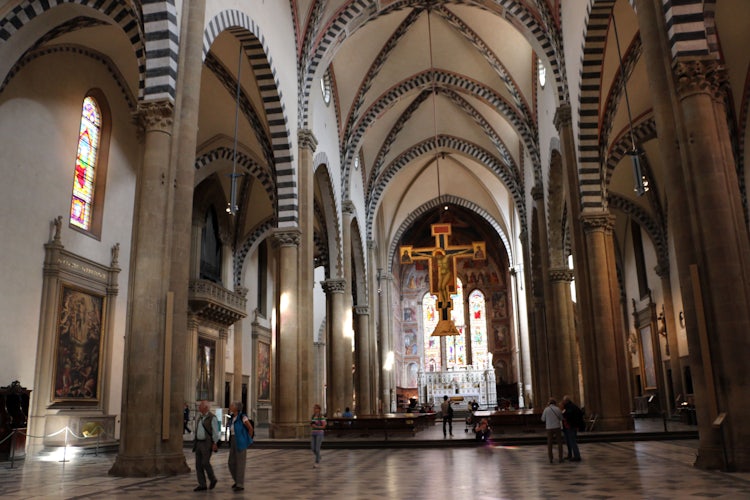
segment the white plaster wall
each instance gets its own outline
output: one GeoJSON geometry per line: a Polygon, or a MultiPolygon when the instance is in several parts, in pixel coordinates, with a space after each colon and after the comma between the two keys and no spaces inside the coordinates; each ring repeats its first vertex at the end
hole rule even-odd
{"type": "Polygon", "coordinates": [[[110,368],[109,413],[119,413],[128,289],[130,244],[137,168],[141,155],[130,113],[120,92],[103,65],[88,58],[68,54],[42,57],[26,66],[10,83],[0,96],[0,160],[4,181],[0,186],[0,225],[3,230],[0,251],[12,258],[4,259],[1,265],[3,279],[0,283],[0,315],[3,319],[0,335],[0,382],[4,385],[16,379],[29,388],[33,388],[41,298],[44,245],[51,237],[51,221],[58,215],[63,215],[62,242],[68,250],[104,265],[111,263],[111,247],[120,242],[119,266],[121,270],[110,344],[113,354],[110,368]],[[106,192],[101,241],[70,229],[67,224],[82,103],[88,89],[101,88],[108,101],[113,122],[109,154],[106,192]]]}

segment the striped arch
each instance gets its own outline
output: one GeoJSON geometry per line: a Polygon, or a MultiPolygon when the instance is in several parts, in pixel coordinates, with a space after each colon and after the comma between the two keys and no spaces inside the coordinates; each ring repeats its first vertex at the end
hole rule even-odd
{"type": "Polygon", "coordinates": [[[135,111],[137,107],[136,99],[127,83],[118,69],[111,59],[102,53],[77,45],[55,45],[44,47],[25,53],[23,57],[16,63],[8,74],[6,78],[0,85],[0,94],[15,76],[28,64],[44,56],[62,53],[74,53],[91,59],[105,66],[111,77],[118,87],[130,111],[135,111]]]}
{"type": "MultiPolygon", "coordinates": [[[[311,52],[304,55],[304,67],[300,72],[303,79],[300,86],[300,128],[308,128],[309,115],[307,107],[301,104],[308,102],[314,76],[320,65],[326,61],[326,54],[342,43],[359,28],[369,22],[403,9],[413,7],[414,0],[394,0],[380,10],[370,2],[365,0],[348,0],[347,4],[337,12],[337,16],[324,27],[311,52]]],[[[549,61],[557,86],[560,102],[565,102],[566,91],[561,64],[555,45],[550,38],[549,26],[541,25],[538,17],[517,0],[495,0],[490,8],[469,0],[454,0],[455,4],[471,4],[484,9],[504,19],[513,25],[530,43],[541,51],[549,61]]]]}
{"type": "MultiPolygon", "coordinates": [[[[535,166],[540,165],[541,161],[539,155],[535,128],[516,113],[514,107],[492,89],[458,74],[449,72],[428,70],[412,76],[391,89],[374,101],[365,113],[352,133],[347,146],[347,161],[350,161],[350,155],[357,150],[362,137],[367,129],[386,110],[405,95],[418,88],[433,90],[433,85],[437,85],[437,89],[441,92],[458,90],[471,94],[484,101],[490,106],[502,113],[522,139],[525,147],[531,156],[535,166]]],[[[344,187],[348,182],[348,177],[342,180],[344,187]]]]}
{"type": "MultiPolygon", "coordinates": [[[[442,89],[435,89],[447,97],[460,109],[473,119],[495,146],[502,160],[510,168],[512,177],[520,178],[519,169],[505,144],[496,132],[479,111],[459,94],[450,90],[442,89]]],[[[370,176],[365,187],[369,191],[382,170],[385,160],[399,133],[420,106],[433,94],[432,89],[424,89],[410,104],[396,122],[385,139],[370,171],[370,176]]],[[[348,193],[348,181],[344,180],[345,193],[348,193]]]]}
{"type": "Polygon", "coordinates": [[[601,178],[602,159],[600,147],[599,128],[599,109],[604,51],[611,15],[616,0],[598,0],[589,6],[583,49],[579,104],[580,121],[579,126],[579,183],[582,211],[587,212],[601,209],[604,203],[601,178]]]}
{"type": "Polygon", "coordinates": [[[277,76],[266,40],[256,23],[244,13],[236,10],[227,10],[221,12],[209,21],[204,32],[203,57],[205,61],[212,44],[219,34],[226,30],[233,34],[240,42],[251,66],[259,87],[269,129],[269,134],[273,153],[274,167],[276,174],[278,190],[278,227],[296,227],[298,223],[298,212],[297,203],[298,197],[297,178],[294,166],[289,132],[277,76]]]}
{"type": "Polygon", "coordinates": [[[487,221],[496,232],[503,244],[512,266],[514,261],[512,249],[509,239],[496,219],[484,209],[478,205],[468,200],[451,195],[441,195],[425,203],[411,212],[407,218],[402,222],[391,241],[387,257],[387,273],[390,275],[393,271],[392,267],[395,255],[398,250],[399,243],[404,233],[419,217],[435,208],[445,204],[451,204],[465,208],[475,213],[487,221]]]}
{"type": "MultiPolygon", "coordinates": [[[[163,1],[143,0],[143,18],[150,20],[144,23],[138,13],[132,7],[130,2],[122,0],[108,0],[93,2],[86,0],[27,0],[18,4],[0,19],[0,44],[5,43],[28,23],[37,17],[44,14],[61,5],[75,3],[95,10],[110,19],[119,26],[130,41],[138,63],[139,85],[139,98],[155,99],[160,98],[168,98],[173,102],[175,85],[172,79],[171,92],[161,93],[156,97],[155,89],[159,89],[161,83],[156,76],[163,74],[150,67],[149,61],[163,59],[164,41],[169,42],[170,35],[174,35],[175,44],[170,50],[168,59],[173,62],[176,74],[177,57],[176,52],[176,44],[179,37],[176,26],[176,17],[173,0],[163,1]],[[168,27],[156,22],[151,14],[161,10],[171,12],[171,22],[168,27]],[[152,54],[159,50],[158,57],[152,54]],[[163,30],[167,33],[162,35],[163,30]]],[[[81,25],[79,21],[68,26],[74,29],[81,25]]]]}
{"type": "MultiPolygon", "coordinates": [[[[237,166],[257,179],[261,184],[268,195],[271,201],[275,206],[276,200],[276,183],[272,172],[267,168],[257,163],[253,158],[238,150],[237,155],[237,166]]],[[[195,169],[200,170],[215,161],[223,159],[233,163],[234,155],[234,149],[222,146],[213,149],[196,158],[195,163],[195,169]]]]}
{"type": "Polygon", "coordinates": [[[328,198],[320,201],[329,203],[329,210],[324,209],[327,207],[320,207],[323,212],[321,215],[326,222],[328,233],[326,236],[329,240],[328,244],[330,253],[331,249],[330,246],[335,245],[335,262],[329,262],[330,278],[343,278],[343,250],[341,208],[341,204],[334,188],[333,179],[329,161],[325,152],[317,152],[313,158],[314,181],[323,181],[324,185],[319,186],[323,195],[328,198]],[[319,174],[321,168],[324,174],[319,174]],[[332,224],[329,224],[329,219],[332,224]]]}
{"type": "Polygon", "coordinates": [[[242,275],[246,258],[257,245],[273,232],[276,225],[275,217],[270,217],[257,224],[246,238],[238,246],[234,253],[233,266],[233,270],[234,290],[241,288],[243,282],[242,275]]]}
{"type": "MultiPolygon", "coordinates": [[[[606,184],[608,186],[615,168],[623,158],[628,154],[631,149],[630,136],[622,135],[617,142],[613,144],[606,158],[606,169],[605,176],[606,184]]],[[[652,114],[644,118],[644,120],[633,125],[633,133],[637,142],[642,144],[657,137],[656,125],[652,114]]],[[[648,176],[648,171],[643,173],[648,176]]]]}
{"type": "Polygon", "coordinates": [[[427,155],[438,149],[449,149],[471,158],[485,166],[499,178],[510,192],[518,211],[521,227],[526,227],[526,216],[522,184],[518,183],[506,167],[493,155],[479,146],[456,137],[440,135],[437,139],[437,145],[434,138],[430,138],[409,148],[386,167],[366,196],[367,210],[367,231],[368,239],[372,239],[372,226],[378,204],[388,184],[395,175],[408,164],[421,156],[427,155]]]}
{"type": "Polygon", "coordinates": [[[661,270],[668,271],[669,267],[668,242],[667,239],[666,222],[661,222],[655,219],[642,208],[638,205],[627,198],[615,194],[609,195],[609,205],[610,209],[617,210],[634,219],[641,227],[645,229],[653,243],[656,251],[658,264],[661,270]]]}

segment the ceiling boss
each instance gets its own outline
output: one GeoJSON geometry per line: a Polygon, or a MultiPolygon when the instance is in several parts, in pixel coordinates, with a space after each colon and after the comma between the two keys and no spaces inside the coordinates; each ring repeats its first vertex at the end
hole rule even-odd
{"type": "Polygon", "coordinates": [[[439,320],[431,336],[445,336],[456,335],[460,333],[451,317],[452,304],[451,295],[456,294],[456,263],[458,259],[471,258],[475,260],[486,260],[485,242],[474,242],[470,245],[450,245],[448,240],[452,232],[451,223],[438,223],[431,225],[431,233],[435,238],[435,246],[417,248],[410,246],[401,246],[399,251],[401,264],[409,264],[421,260],[429,262],[429,270],[430,292],[437,296],[437,307],[439,311],[439,320]]]}

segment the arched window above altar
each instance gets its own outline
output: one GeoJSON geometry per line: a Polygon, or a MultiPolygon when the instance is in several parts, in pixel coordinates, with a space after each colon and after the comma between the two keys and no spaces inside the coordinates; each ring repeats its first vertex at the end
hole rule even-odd
{"type": "Polygon", "coordinates": [[[475,368],[481,369],[490,368],[488,360],[488,351],[487,328],[485,300],[484,294],[479,290],[473,290],[469,296],[469,321],[471,336],[472,363],[475,368]]]}
{"type": "Polygon", "coordinates": [[[450,336],[446,336],[446,364],[448,368],[455,368],[466,367],[468,362],[467,357],[467,347],[465,331],[465,312],[463,296],[463,285],[461,279],[456,279],[456,293],[451,296],[452,305],[451,316],[459,332],[459,335],[450,336]]]}
{"type": "Polygon", "coordinates": [[[424,350],[424,363],[425,371],[430,372],[437,372],[442,370],[440,346],[440,337],[431,335],[435,328],[438,322],[437,297],[427,292],[422,299],[423,328],[424,350]]]}

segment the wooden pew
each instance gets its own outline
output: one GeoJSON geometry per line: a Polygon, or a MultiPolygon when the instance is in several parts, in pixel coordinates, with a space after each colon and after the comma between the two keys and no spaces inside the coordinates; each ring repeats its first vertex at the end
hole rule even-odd
{"type": "Polygon", "coordinates": [[[483,410],[474,412],[473,413],[472,423],[474,424],[483,418],[487,418],[493,433],[515,432],[543,432],[545,429],[545,424],[541,420],[541,412],[533,410],[511,410],[491,411],[483,410]]]}
{"type": "Polygon", "coordinates": [[[359,415],[354,418],[333,417],[327,419],[326,433],[339,437],[348,435],[353,436],[366,437],[383,433],[385,441],[394,434],[409,434],[414,437],[418,431],[424,430],[429,425],[434,424],[435,413],[390,413],[379,415],[359,415]]]}

